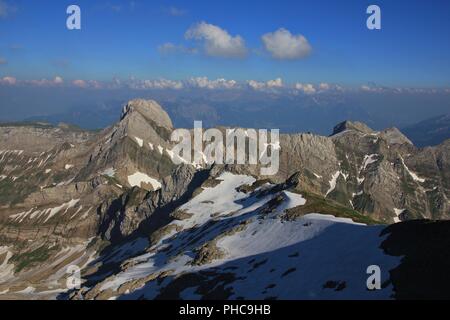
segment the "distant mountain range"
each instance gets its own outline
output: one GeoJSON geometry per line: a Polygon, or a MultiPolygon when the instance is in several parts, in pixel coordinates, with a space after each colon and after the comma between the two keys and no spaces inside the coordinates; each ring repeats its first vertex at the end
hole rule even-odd
{"type": "Polygon", "coordinates": [[[447,139],[450,139],[450,113],[445,115],[437,116],[406,127],[402,129],[402,132],[411,139],[411,140],[416,146],[421,147],[438,145],[447,139]]]}
{"type": "MultiPolygon", "coordinates": [[[[330,98],[326,97],[315,98],[309,97],[290,99],[263,94],[260,96],[253,96],[239,97],[234,99],[228,95],[204,98],[194,95],[187,97],[182,96],[174,98],[165,95],[160,98],[163,103],[175,126],[180,127],[191,128],[194,120],[202,120],[205,127],[213,127],[218,125],[260,128],[279,128],[283,133],[310,132],[323,135],[328,135],[331,129],[336,123],[347,120],[361,121],[374,128],[380,129],[398,123],[411,123],[412,119],[406,119],[404,113],[400,107],[398,118],[393,115],[386,115],[387,111],[372,112],[369,108],[364,108],[353,102],[337,97],[330,98]]],[[[24,121],[44,121],[57,126],[60,122],[73,124],[86,129],[102,129],[114,124],[120,116],[120,105],[127,102],[121,98],[107,100],[109,102],[79,105],[59,113],[53,113],[49,115],[28,117],[24,121]]],[[[450,114],[435,117],[410,125],[401,127],[401,131],[418,147],[430,146],[439,144],[450,137],[450,114]]]]}

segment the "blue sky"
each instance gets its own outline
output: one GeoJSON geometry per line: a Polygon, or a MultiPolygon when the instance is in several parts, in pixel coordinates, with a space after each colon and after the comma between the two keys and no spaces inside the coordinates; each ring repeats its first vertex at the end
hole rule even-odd
{"type": "Polygon", "coordinates": [[[373,82],[381,85],[404,87],[448,87],[450,83],[450,2],[445,0],[421,1],[363,1],[359,0],[331,1],[232,1],[147,1],[141,0],[127,1],[104,0],[92,1],[16,0],[0,0],[0,78],[7,76],[25,80],[60,77],[67,81],[76,79],[108,81],[115,77],[122,78],[155,79],[162,78],[178,80],[203,76],[213,79],[223,78],[241,81],[252,80],[265,81],[279,77],[287,82],[318,83],[325,82],[352,86],[373,82]],[[309,47],[307,54],[292,58],[275,58],[262,41],[263,35],[275,32],[283,27],[293,38],[303,36],[309,47]],[[246,54],[211,54],[207,49],[209,35],[198,29],[201,22],[225,32],[245,49],[246,54]],[[66,27],[66,7],[71,4],[80,5],[82,12],[82,31],[69,31],[66,27]],[[371,4],[379,4],[382,14],[382,30],[371,31],[366,28],[366,8],[371,4]],[[162,52],[157,48],[168,42],[172,49],[162,52]],[[187,30],[194,30],[194,36],[186,37],[187,30]]]}

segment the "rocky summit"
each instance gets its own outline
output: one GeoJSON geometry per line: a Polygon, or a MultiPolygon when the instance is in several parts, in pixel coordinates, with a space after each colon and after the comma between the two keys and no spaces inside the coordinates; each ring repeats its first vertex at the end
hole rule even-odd
{"type": "Polygon", "coordinates": [[[186,163],[177,164],[170,139],[174,128],[170,117],[156,101],[138,99],[127,102],[117,124],[98,132],[85,131],[67,124],[53,126],[46,123],[0,124],[0,299],[360,299],[449,298],[447,270],[450,266],[450,260],[442,255],[450,244],[450,161],[450,139],[434,147],[418,148],[396,128],[376,131],[361,123],[347,121],[337,125],[330,137],[301,133],[280,135],[280,163],[278,173],[272,176],[261,176],[257,165],[229,165],[186,163]],[[367,268],[372,265],[379,265],[383,284],[379,290],[366,290],[367,268]],[[407,282],[414,278],[420,284],[413,288],[407,282]],[[436,265],[423,268],[427,260],[436,265]]]}

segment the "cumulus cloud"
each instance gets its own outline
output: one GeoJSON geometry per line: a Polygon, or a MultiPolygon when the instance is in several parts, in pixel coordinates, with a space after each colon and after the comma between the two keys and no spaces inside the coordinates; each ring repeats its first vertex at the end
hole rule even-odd
{"type": "Polygon", "coordinates": [[[188,85],[192,87],[198,88],[209,89],[234,89],[239,87],[239,85],[237,81],[233,80],[228,80],[221,78],[214,80],[210,80],[206,77],[198,77],[196,78],[192,78],[187,81],[188,85]]]}
{"type": "Polygon", "coordinates": [[[35,86],[44,87],[48,87],[62,85],[64,82],[63,78],[59,77],[61,76],[56,76],[55,78],[51,80],[43,78],[44,79],[32,80],[26,80],[22,81],[23,84],[35,86]]]}
{"type": "Polygon", "coordinates": [[[53,81],[55,84],[63,84],[64,82],[65,81],[61,78],[63,77],[57,76],[56,76],[53,81]]]}
{"type": "Polygon", "coordinates": [[[396,91],[392,88],[386,87],[378,85],[375,83],[368,83],[370,84],[360,86],[360,89],[365,92],[381,92],[396,91]]]}
{"type": "Polygon", "coordinates": [[[15,85],[17,83],[17,79],[13,77],[7,76],[0,79],[0,84],[5,85],[15,85]]]}
{"type": "Polygon", "coordinates": [[[279,88],[283,87],[283,82],[281,78],[275,78],[277,79],[267,81],[267,86],[270,88],[279,88]]]}
{"type": "Polygon", "coordinates": [[[238,35],[234,36],[230,35],[227,31],[217,26],[203,22],[201,22],[188,29],[185,34],[185,38],[189,40],[197,40],[202,42],[205,53],[208,55],[216,57],[233,58],[241,58],[247,56],[247,50],[244,39],[238,35]]]}
{"type": "Polygon", "coordinates": [[[280,78],[275,78],[277,79],[266,81],[268,82],[260,82],[253,80],[249,80],[247,83],[249,87],[255,90],[263,90],[272,89],[283,88],[284,85],[282,79],[280,78]]]}
{"type": "Polygon", "coordinates": [[[146,89],[172,89],[179,90],[184,88],[184,84],[180,81],[169,80],[165,79],[151,80],[142,80],[132,79],[128,82],[128,86],[132,89],[137,89],[141,90],[146,89]]]}
{"type": "Polygon", "coordinates": [[[326,83],[320,83],[319,85],[319,89],[322,90],[329,90],[330,88],[330,84],[326,83]]]}
{"type": "Polygon", "coordinates": [[[75,87],[86,88],[87,86],[87,82],[83,80],[81,80],[77,79],[79,80],[74,80],[72,81],[72,85],[77,86],[75,87]]]}
{"type": "Polygon", "coordinates": [[[306,94],[313,94],[317,91],[313,84],[307,84],[297,83],[294,85],[294,89],[302,92],[306,94]]]}
{"type": "Polygon", "coordinates": [[[443,90],[435,88],[399,88],[383,86],[378,85],[374,83],[368,83],[370,84],[360,86],[360,88],[359,88],[361,92],[370,93],[391,93],[396,94],[400,93],[423,94],[433,94],[443,92],[445,92],[445,89],[443,90]]]}
{"type": "Polygon", "coordinates": [[[331,92],[340,92],[344,90],[342,87],[336,84],[331,84],[324,82],[323,82],[316,85],[315,85],[308,83],[296,83],[293,85],[294,93],[301,93],[310,95],[311,94],[316,94],[331,92]]]}
{"type": "Polygon", "coordinates": [[[230,79],[219,78],[214,80],[207,77],[195,77],[184,80],[157,79],[149,80],[144,80],[132,78],[125,80],[114,78],[110,81],[84,80],[79,79],[71,81],[65,81],[61,76],[56,76],[52,79],[24,80],[19,80],[12,76],[6,76],[0,79],[0,85],[7,86],[26,86],[54,88],[61,87],[67,88],[72,87],[87,89],[106,89],[110,90],[119,89],[144,90],[180,90],[192,88],[206,90],[254,90],[262,93],[294,95],[303,94],[311,95],[330,94],[341,94],[347,92],[393,93],[430,94],[450,93],[450,88],[393,88],[380,86],[372,83],[355,88],[343,87],[336,84],[331,84],[324,82],[318,84],[304,83],[285,83],[281,78],[265,81],[261,81],[249,80],[245,82],[241,82],[230,79]]]}
{"type": "Polygon", "coordinates": [[[276,31],[271,33],[264,34],[261,38],[265,48],[271,55],[273,58],[283,60],[291,60],[304,58],[310,54],[312,50],[312,48],[307,39],[302,35],[294,35],[289,31],[283,28],[281,28],[276,31]]]}

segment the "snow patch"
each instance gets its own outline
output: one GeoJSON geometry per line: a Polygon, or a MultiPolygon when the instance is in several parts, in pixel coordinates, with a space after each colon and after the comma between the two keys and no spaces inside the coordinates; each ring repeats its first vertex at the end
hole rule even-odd
{"type": "Polygon", "coordinates": [[[322,176],[317,174],[313,172],[313,175],[318,179],[322,179],[322,176]]]}
{"type": "Polygon", "coordinates": [[[137,172],[132,175],[128,176],[128,181],[130,185],[130,186],[135,187],[133,186],[141,187],[142,182],[143,183],[147,183],[151,184],[154,190],[162,189],[161,188],[162,186],[160,182],[144,173],[138,172],[137,172]]]}
{"type": "Polygon", "coordinates": [[[87,211],[79,218],[79,220],[83,220],[87,218],[88,217],[90,212],[92,208],[93,207],[89,207],[87,211]]]}
{"type": "Polygon", "coordinates": [[[177,160],[176,163],[183,163],[188,164],[188,161],[185,159],[181,157],[177,154],[176,154],[171,150],[166,149],[166,151],[169,156],[171,160],[171,161],[175,163],[175,159],[177,160]]]}
{"type": "Polygon", "coordinates": [[[0,265],[0,278],[2,282],[4,282],[14,276],[14,265],[11,263],[9,263],[10,259],[12,258],[13,254],[10,250],[9,252],[9,247],[4,246],[0,246],[0,256],[2,256],[5,254],[4,258],[0,265]]]}
{"type": "Polygon", "coordinates": [[[143,147],[143,139],[136,137],[134,137],[137,143],[140,147],[143,147]]]}
{"type": "Polygon", "coordinates": [[[61,206],[50,209],[47,209],[47,217],[44,221],[44,223],[46,222],[58,213],[65,209],[64,213],[65,213],[70,209],[74,207],[80,200],[80,199],[73,200],[73,199],[68,202],[61,205],[61,206]]]}
{"type": "Polygon", "coordinates": [[[103,175],[110,177],[114,177],[116,172],[116,170],[115,169],[111,167],[112,168],[109,168],[103,171],[102,174],[103,175]]]}
{"type": "Polygon", "coordinates": [[[34,287],[28,286],[28,287],[20,291],[19,291],[15,293],[24,294],[29,294],[34,293],[36,289],[34,287]]]}
{"type": "Polygon", "coordinates": [[[413,179],[413,180],[421,183],[425,182],[425,179],[421,178],[415,173],[410,170],[406,165],[403,158],[401,156],[400,158],[405,169],[413,179]]]}
{"type": "Polygon", "coordinates": [[[402,209],[394,208],[394,213],[395,211],[396,217],[394,218],[394,222],[396,223],[401,222],[400,218],[398,217],[407,209],[402,209]]]}
{"type": "Polygon", "coordinates": [[[361,167],[360,172],[366,169],[368,165],[369,165],[377,161],[378,159],[376,158],[380,155],[376,154],[372,154],[370,155],[365,155],[362,166],[361,167]]]}
{"type": "Polygon", "coordinates": [[[329,181],[330,187],[326,193],[325,197],[326,196],[328,196],[328,194],[332,192],[335,189],[337,181],[338,178],[341,173],[342,172],[338,171],[334,174],[333,173],[331,180],[329,181]]]}

